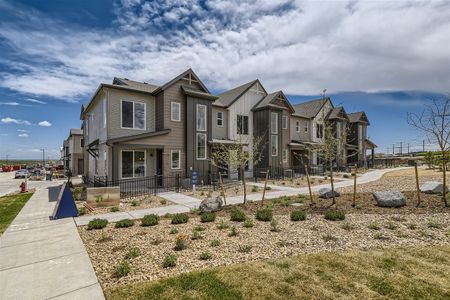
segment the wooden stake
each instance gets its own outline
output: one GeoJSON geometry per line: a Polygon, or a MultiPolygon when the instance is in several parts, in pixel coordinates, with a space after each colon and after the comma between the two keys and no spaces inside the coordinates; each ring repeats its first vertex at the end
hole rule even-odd
{"type": "Polygon", "coordinates": [[[304,166],[305,174],[307,178],[307,180],[309,192],[311,204],[312,206],[314,203],[312,193],[310,181],[308,170],[308,167],[306,163],[304,166]]]}
{"type": "Polygon", "coordinates": [[[267,185],[267,183],[269,175],[269,168],[266,173],[266,175],[264,187],[263,194],[261,202],[262,207],[263,205],[263,204],[265,197],[265,193],[267,185]]]}
{"type": "Polygon", "coordinates": [[[355,166],[354,175],[354,179],[353,196],[353,202],[352,206],[355,207],[356,205],[356,192],[357,176],[357,163],[355,166]]]}
{"type": "Polygon", "coordinates": [[[418,199],[417,206],[418,208],[421,203],[421,199],[419,183],[418,170],[417,166],[417,162],[414,163],[415,174],[416,184],[417,197],[418,199]]]}
{"type": "Polygon", "coordinates": [[[225,192],[223,186],[223,180],[220,172],[219,171],[219,176],[220,188],[222,192],[224,201],[224,205],[227,205],[226,200],[225,192]]]}

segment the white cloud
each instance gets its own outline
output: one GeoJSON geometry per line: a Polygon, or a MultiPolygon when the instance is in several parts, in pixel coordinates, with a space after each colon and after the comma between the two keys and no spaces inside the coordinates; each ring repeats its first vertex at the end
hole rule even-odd
{"type": "Polygon", "coordinates": [[[27,130],[19,129],[16,131],[24,133],[29,132],[27,130]]]}
{"type": "Polygon", "coordinates": [[[44,120],[46,121],[42,121],[38,123],[39,126],[48,127],[52,126],[52,124],[48,121],[44,120]]]}
{"type": "Polygon", "coordinates": [[[0,86],[30,94],[60,97],[73,102],[73,98],[91,95],[100,82],[110,82],[115,75],[154,83],[162,83],[191,66],[211,89],[230,88],[258,77],[270,91],[281,89],[288,94],[318,94],[326,87],[329,93],[344,91],[362,91],[417,90],[448,92],[450,81],[450,20],[448,13],[450,6],[448,1],[391,2],[387,1],[226,1],[210,0],[201,5],[195,0],[146,2],[137,0],[125,0],[115,6],[117,29],[100,30],[76,27],[49,18],[34,11],[18,10],[12,6],[6,10],[21,20],[22,24],[4,23],[0,28],[0,36],[16,53],[27,59],[19,63],[11,61],[9,66],[18,71],[0,74],[0,86]]]}
{"type": "Polygon", "coordinates": [[[42,104],[46,104],[48,103],[40,100],[39,100],[31,98],[27,98],[23,100],[34,103],[42,104]]]}
{"type": "Polygon", "coordinates": [[[24,137],[25,138],[30,136],[26,133],[22,133],[17,135],[19,136],[17,137],[24,137]]]}
{"type": "Polygon", "coordinates": [[[2,118],[0,121],[5,124],[14,124],[27,125],[31,125],[31,123],[29,121],[25,120],[16,119],[9,117],[4,117],[6,118],[2,118]]]}
{"type": "Polygon", "coordinates": [[[21,104],[17,102],[0,102],[0,105],[14,106],[18,106],[21,104]]]}

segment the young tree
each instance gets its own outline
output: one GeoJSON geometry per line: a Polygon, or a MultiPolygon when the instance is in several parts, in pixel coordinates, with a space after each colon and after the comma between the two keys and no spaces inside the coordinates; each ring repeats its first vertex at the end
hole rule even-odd
{"type": "Polygon", "coordinates": [[[246,203],[247,197],[245,169],[251,162],[256,165],[261,161],[264,147],[263,136],[259,137],[253,137],[250,142],[249,139],[245,138],[241,135],[239,135],[237,140],[232,143],[220,143],[216,145],[211,155],[211,164],[217,167],[221,171],[222,166],[228,166],[236,169],[240,172],[240,176],[242,180],[244,192],[244,204],[246,203]]]}
{"type": "Polygon", "coordinates": [[[426,163],[428,164],[429,169],[435,168],[434,167],[434,156],[433,152],[430,151],[426,153],[424,158],[426,163]]]}
{"type": "Polygon", "coordinates": [[[415,113],[407,113],[407,121],[409,125],[425,133],[429,141],[438,145],[441,155],[441,161],[443,181],[443,192],[442,199],[446,207],[448,206],[446,189],[447,185],[447,177],[446,173],[448,158],[448,153],[450,150],[450,94],[446,98],[438,99],[432,99],[431,103],[425,105],[425,108],[420,115],[415,113]]]}

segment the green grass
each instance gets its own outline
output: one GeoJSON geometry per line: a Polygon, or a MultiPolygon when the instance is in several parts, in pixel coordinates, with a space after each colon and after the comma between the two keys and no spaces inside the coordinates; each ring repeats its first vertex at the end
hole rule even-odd
{"type": "Polygon", "coordinates": [[[30,198],[32,195],[32,193],[26,193],[22,194],[18,194],[0,197],[0,235],[4,232],[20,211],[25,204],[30,198]]]}
{"type": "Polygon", "coordinates": [[[154,282],[146,282],[106,289],[105,293],[108,299],[361,299],[362,295],[364,299],[450,299],[450,278],[447,273],[450,268],[450,246],[431,246],[429,247],[397,248],[381,250],[334,252],[327,252],[259,262],[233,265],[188,273],[154,282]]]}

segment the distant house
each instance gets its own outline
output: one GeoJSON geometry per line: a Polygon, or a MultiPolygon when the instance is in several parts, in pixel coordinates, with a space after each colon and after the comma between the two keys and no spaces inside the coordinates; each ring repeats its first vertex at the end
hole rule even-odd
{"type": "Polygon", "coordinates": [[[66,171],[70,171],[72,175],[84,175],[84,167],[83,144],[83,129],[70,129],[69,137],[64,141],[62,150],[63,156],[63,161],[66,171]]]}

